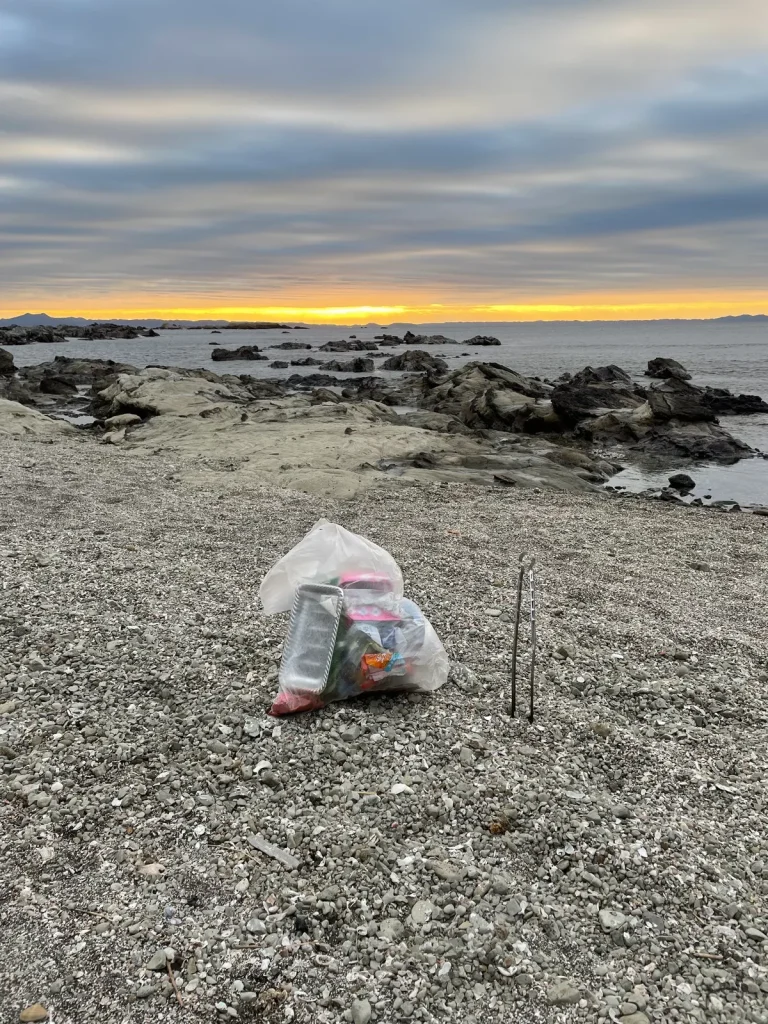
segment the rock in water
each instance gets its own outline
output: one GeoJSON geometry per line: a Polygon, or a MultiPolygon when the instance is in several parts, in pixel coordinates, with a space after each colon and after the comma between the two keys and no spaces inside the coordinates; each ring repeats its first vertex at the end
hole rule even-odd
{"type": "Polygon", "coordinates": [[[485,336],[479,335],[465,341],[464,344],[468,346],[481,346],[485,347],[492,346],[500,346],[501,344],[500,340],[492,336],[485,336]]]}
{"type": "Polygon", "coordinates": [[[408,350],[385,360],[382,364],[382,369],[400,371],[427,371],[431,370],[446,371],[447,363],[441,358],[421,350],[408,350]]]}
{"type": "Polygon", "coordinates": [[[12,354],[1,348],[0,349],[0,375],[7,376],[12,376],[16,369],[12,354]]]}
{"type": "Polygon", "coordinates": [[[241,346],[237,349],[233,350],[217,347],[212,350],[211,357],[213,361],[240,360],[266,360],[267,356],[261,355],[257,346],[241,346]]]}
{"type": "Polygon", "coordinates": [[[341,362],[337,360],[330,361],[325,364],[325,368],[329,371],[347,373],[371,373],[374,369],[374,364],[371,358],[358,357],[347,362],[341,362]]]}
{"type": "Polygon", "coordinates": [[[704,400],[707,406],[717,415],[750,415],[768,412],[768,404],[760,396],[744,394],[735,395],[726,389],[706,387],[704,391],[704,400]]]}
{"type": "Polygon", "coordinates": [[[670,358],[658,357],[653,359],[649,360],[645,375],[649,377],[660,379],[675,378],[682,380],[689,380],[692,376],[679,362],[670,358]]]}
{"type": "Polygon", "coordinates": [[[693,490],[695,486],[695,480],[687,474],[683,473],[677,473],[669,477],[669,485],[679,491],[684,492],[693,490]]]}

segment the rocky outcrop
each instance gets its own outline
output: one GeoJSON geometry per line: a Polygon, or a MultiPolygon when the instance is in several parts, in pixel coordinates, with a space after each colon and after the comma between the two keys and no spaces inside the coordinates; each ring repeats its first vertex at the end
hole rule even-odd
{"type": "Polygon", "coordinates": [[[750,447],[731,435],[719,425],[711,422],[668,423],[664,428],[649,430],[633,448],[643,453],[662,458],[680,458],[731,463],[754,453],[750,447]]]}
{"type": "Polygon", "coordinates": [[[705,401],[705,391],[679,378],[672,377],[652,386],[648,391],[647,399],[656,421],[664,423],[673,420],[689,422],[714,422],[716,418],[715,414],[705,401]]]}
{"type": "Polygon", "coordinates": [[[325,363],[325,367],[328,371],[344,373],[370,373],[375,369],[373,360],[369,358],[359,357],[346,362],[342,362],[337,360],[332,360],[325,363]]]}
{"type": "Polygon", "coordinates": [[[14,362],[12,354],[3,349],[0,348],[0,376],[12,376],[15,372],[16,368],[14,362]]]}
{"type": "Polygon", "coordinates": [[[78,390],[77,386],[64,377],[54,375],[50,375],[42,378],[39,383],[39,389],[42,394],[64,397],[70,397],[77,394],[78,390]]]}
{"type": "Polygon", "coordinates": [[[232,350],[219,347],[213,348],[211,355],[213,361],[241,361],[248,360],[253,361],[268,360],[265,355],[261,354],[257,346],[240,346],[239,348],[232,350]]]}
{"type": "Polygon", "coordinates": [[[363,341],[356,339],[346,340],[330,341],[320,347],[319,351],[326,352],[342,353],[356,351],[378,351],[378,346],[375,342],[369,341],[363,341]]]}
{"type": "Polygon", "coordinates": [[[300,359],[290,360],[290,366],[319,366],[324,365],[324,360],[317,359],[313,357],[305,357],[300,359]]]}
{"type": "Polygon", "coordinates": [[[430,336],[422,335],[417,335],[408,330],[403,337],[403,342],[407,344],[426,345],[454,345],[460,343],[443,335],[434,335],[430,336]]]}
{"type": "Polygon", "coordinates": [[[60,420],[51,418],[32,408],[0,397],[0,438],[16,437],[48,440],[66,436],[74,437],[78,434],[74,427],[60,420]]]}
{"type": "Polygon", "coordinates": [[[677,361],[673,359],[664,357],[657,357],[649,361],[645,373],[646,376],[659,379],[676,378],[682,380],[691,380],[691,374],[677,361]]]}
{"type": "Polygon", "coordinates": [[[285,342],[269,346],[270,349],[289,350],[309,350],[313,347],[309,344],[297,342],[285,342]]]}
{"type": "Polygon", "coordinates": [[[645,400],[632,383],[631,378],[616,366],[596,368],[588,367],[568,380],[557,385],[551,393],[552,408],[565,425],[574,426],[587,417],[600,417],[614,410],[638,408],[645,400]]]}
{"type": "Polygon", "coordinates": [[[726,389],[706,387],[704,391],[703,402],[715,415],[749,415],[763,413],[768,413],[768,403],[758,396],[743,394],[735,395],[726,389]]]}
{"type": "Polygon", "coordinates": [[[12,345],[21,345],[37,343],[62,343],[72,339],[96,340],[135,339],[141,337],[160,337],[155,330],[112,323],[94,323],[90,325],[45,325],[26,327],[15,326],[0,329],[0,341],[12,345]]]}
{"type": "Polygon", "coordinates": [[[289,362],[285,361],[277,360],[270,363],[270,368],[275,369],[287,369],[289,366],[289,362]]]}
{"type": "Polygon", "coordinates": [[[547,399],[551,389],[500,364],[472,362],[451,373],[443,379],[434,383],[426,393],[422,407],[460,417],[475,398],[492,388],[507,390],[531,399],[547,399]]]}
{"type": "Polygon", "coordinates": [[[478,335],[462,343],[468,346],[479,347],[496,346],[500,346],[501,342],[499,339],[492,336],[486,336],[478,335]]]}
{"type": "Polygon", "coordinates": [[[381,364],[381,368],[385,370],[421,372],[428,371],[447,371],[447,363],[441,358],[421,350],[407,350],[399,354],[388,358],[381,364]]]}
{"type": "Polygon", "coordinates": [[[135,366],[108,359],[80,359],[57,355],[54,360],[23,368],[20,372],[24,380],[33,385],[38,385],[43,379],[53,377],[62,379],[71,385],[92,385],[121,373],[133,373],[138,372],[135,366]]]}

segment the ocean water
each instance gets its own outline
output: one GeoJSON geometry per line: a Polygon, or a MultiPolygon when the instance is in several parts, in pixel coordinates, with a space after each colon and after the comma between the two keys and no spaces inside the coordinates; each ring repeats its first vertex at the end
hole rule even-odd
{"type": "MultiPolygon", "coordinates": [[[[768,397],[768,323],[724,323],[701,321],[653,321],[649,322],[519,323],[486,322],[346,327],[321,325],[304,330],[230,331],[213,334],[210,329],[162,331],[159,338],[104,341],[73,340],[64,344],[40,344],[12,348],[18,366],[48,361],[56,355],[113,359],[139,366],[159,365],[209,368],[220,373],[248,373],[258,377],[280,377],[290,373],[322,372],[322,368],[272,370],[267,362],[237,361],[214,363],[209,356],[214,344],[233,349],[245,344],[256,345],[272,360],[298,358],[307,355],[326,360],[351,358],[345,354],[316,352],[327,341],[355,337],[369,341],[382,332],[402,335],[409,329],[422,334],[442,334],[461,342],[477,335],[492,335],[500,339],[501,347],[430,346],[429,351],[446,359],[450,369],[476,359],[498,362],[525,374],[551,378],[592,365],[617,364],[639,379],[649,359],[659,355],[675,358],[691,372],[694,383],[768,397]],[[312,345],[313,352],[285,352],[272,347],[288,340],[312,345]]],[[[717,492],[735,488],[744,503],[768,503],[768,463],[750,460],[734,467],[733,475],[721,467],[716,474],[717,492]]],[[[768,452],[768,414],[745,417],[723,417],[723,427],[755,448],[768,452]]],[[[640,489],[645,481],[641,471],[639,482],[632,478],[631,489],[640,489]]]]}

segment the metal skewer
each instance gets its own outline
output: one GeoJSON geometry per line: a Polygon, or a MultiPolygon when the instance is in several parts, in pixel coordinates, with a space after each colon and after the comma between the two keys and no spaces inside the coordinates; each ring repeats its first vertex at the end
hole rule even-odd
{"type": "Polygon", "coordinates": [[[522,596],[526,573],[528,577],[529,599],[529,615],[531,626],[532,660],[531,664],[529,721],[533,721],[534,697],[534,681],[536,650],[535,593],[534,567],[536,559],[525,554],[521,554],[519,558],[519,569],[512,650],[511,693],[510,715],[515,718],[517,707],[517,668],[519,644],[519,631],[522,608],[522,596]]]}
{"type": "Polygon", "coordinates": [[[532,724],[534,720],[535,677],[537,646],[536,619],[536,601],[534,567],[535,567],[535,559],[532,559],[529,570],[529,591],[530,609],[531,643],[530,688],[529,722],[532,724]]]}

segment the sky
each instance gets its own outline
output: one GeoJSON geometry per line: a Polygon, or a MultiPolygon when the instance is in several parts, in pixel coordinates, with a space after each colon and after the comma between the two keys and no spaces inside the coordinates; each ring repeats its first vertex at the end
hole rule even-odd
{"type": "Polygon", "coordinates": [[[768,312],[768,3],[760,0],[328,0],[0,0],[0,316],[43,311],[56,315],[272,318],[335,322],[646,318],[768,312]]]}

